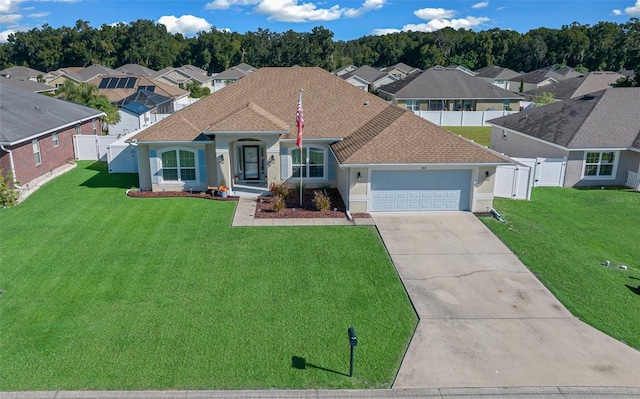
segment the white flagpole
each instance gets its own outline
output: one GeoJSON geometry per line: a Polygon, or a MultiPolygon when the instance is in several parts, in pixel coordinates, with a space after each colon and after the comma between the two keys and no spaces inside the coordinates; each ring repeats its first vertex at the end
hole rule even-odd
{"type": "MultiPolygon", "coordinates": [[[[304,166],[303,165],[307,162],[303,162],[303,157],[302,140],[300,140],[300,160],[301,164],[300,171],[300,209],[302,209],[303,205],[303,170],[304,166]]],[[[301,113],[303,113],[302,108],[302,93],[303,89],[301,87],[299,95],[299,102],[301,113]]],[[[298,130],[300,131],[301,129],[299,126],[298,130]]],[[[303,116],[301,119],[303,120],[303,116]]],[[[299,123],[303,123],[302,121],[299,123]]]]}

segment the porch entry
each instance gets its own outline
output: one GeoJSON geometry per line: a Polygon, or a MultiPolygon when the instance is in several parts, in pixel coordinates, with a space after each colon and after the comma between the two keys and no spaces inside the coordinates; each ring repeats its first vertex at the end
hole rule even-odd
{"type": "Polygon", "coordinates": [[[239,144],[237,147],[235,169],[235,176],[238,176],[240,181],[251,182],[258,182],[262,180],[265,174],[265,167],[264,163],[265,155],[265,146],[257,143],[252,143],[248,144],[239,144]]]}

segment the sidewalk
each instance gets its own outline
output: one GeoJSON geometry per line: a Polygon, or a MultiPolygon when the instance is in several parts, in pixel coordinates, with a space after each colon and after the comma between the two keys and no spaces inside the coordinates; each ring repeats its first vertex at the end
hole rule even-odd
{"type": "Polygon", "coordinates": [[[247,227],[270,226],[328,226],[332,225],[339,226],[368,225],[374,225],[375,223],[372,218],[356,218],[351,221],[346,218],[291,218],[255,219],[256,205],[256,198],[240,196],[232,222],[232,227],[247,227]]]}

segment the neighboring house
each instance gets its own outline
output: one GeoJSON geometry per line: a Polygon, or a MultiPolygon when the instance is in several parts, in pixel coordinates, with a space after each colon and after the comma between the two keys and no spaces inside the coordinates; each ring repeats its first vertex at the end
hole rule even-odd
{"type": "Polygon", "coordinates": [[[340,77],[349,83],[365,91],[370,90],[370,88],[376,89],[381,86],[397,81],[400,79],[390,75],[386,72],[381,71],[372,67],[365,65],[351,72],[344,74],[340,77]]]}
{"type": "Polygon", "coordinates": [[[542,71],[546,71],[547,76],[551,77],[559,81],[576,77],[584,75],[584,73],[576,71],[574,68],[564,65],[555,64],[557,65],[552,65],[538,69],[542,71]]]}
{"type": "Polygon", "coordinates": [[[406,64],[402,63],[398,63],[396,64],[382,69],[381,71],[386,73],[389,75],[394,77],[398,79],[402,79],[409,75],[414,73],[422,71],[418,68],[412,67],[406,64]]]}
{"type": "MultiPolygon", "coordinates": [[[[640,172],[640,88],[610,88],[577,98],[571,99],[496,119],[488,122],[493,125],[491,135],[491,148],[512,157],[535,158],[567,158],[564,186],[596,186],[623,185],[640,172]]],[[[640,184],[636,181],[635,188],[639,188],[640,184]]]]}
{"type": "Polygon", "coordinates": [[[153,76],[157,73],[156,71],[138,64],[126,64],[114,69],[117,71],[127,74],[134,75],[153,76]]]}
{"type": "Polygon", "coordinates": [[[453,68],[434,67],[422,72],[411,74],[404,79],[378,88],[378,95],[384,99],[404,108],[414,111],[473,111],[519,109],[519,102],[522,97],[453,68]]]}
{"type": "Polygon", "coordinates": [[[24,66],[13,66],[0,70],[0,76],[11,79],[19,81],[29,81],[38,82],[39,77],[43,79],[46,74],[47,73],[24,66]]]}
{"type": "Polygon", "coordinates": [[[149,108],[151,113],[156,114],[169,114],[175,112],[172,98],[158,94],[152,91],[144,89],[141,89],[115,104],[120,107],[122,107],[131,103],[137,103],[145,106],[149,108]]]}
{"type": "Polygon", "coordinates": [[[522,85],[523,87],[522,93],[528,91],[565,80],[585,75],[570,67],[561,65],[551,65],[510,79],[506,82],[508,91],[519,92],[522,85]]]}
{"type": "Polygon", "coordinates": [[[17,80],[12,78],[0,77],[0,82],[5,85],[10,86],[29,91],[36,93],[48,93],[53,94],[57,89],[46,84],[35,81],[29,80],[17,80]]]}
{"type": "Polygon", "coordinates": [[[2,94],[2,104],[0,111],[0,168],[5,176],[10,172],[21,187],[28,187],[30,182],[49,173],[53,170],[74,159],[74,151],[72,139],[73,134],[101,134],[101,124],[99,118],[105,115],[103,112],[78,104],[34,93],[0,83],[0,90],[2,94]]]}
{"type": "Polygon", "coordinates": [[[341,76],[345,74],[353,71],[357,69],[357,67],[353,65],[348,65],[341,68],[337,69],[331,72],[336,76],[341,76]]]}
{"type": "Polygon", "coordinates": [[[177,109],[182,108],[177,106],[178,102],[189,95],[189,92],[178,87],[152,79],[151,77],[138,75],[129,75],[120,74],[116,75],[109,75],[96,77],[87,83],[95,85],[99,88],[99,93],[106,95],[110,102],[117,105],[130,96],[141,90],[145,90],[172,99],[172,105],[164,109],[162,113],[170,113],[177,109]]]}
{"type": "Polygon", "coordinates": [[[50,73],[47,77],[47,84],[48,84],[57,88],[63,86],[66,81],[70,80],[76,83],[89,82],[102,76],[113,75],[124,75],[124,73],[119,71],[96,64],[94,64],[88,67],[72,67],[62,68],[50,73]]]}
{"type": "Polygon", "coordinates": [[[214,74],[213,79],[214,82],[213,91],[217,91],[223,88],[232,83],[236,82],[240,79],[249,75],[257,70],[256,68],[249,65],[245,63],[241,63],[241,64],[231,67],[217,74],[214,74]]]}
{"type": "Polygon", "coordinates": [[[317,67],[293,67],[289,68],[264,68],[141,131],[129,141],[137,145],[139,158],[139,181],[141,190],[164,191],[202,191],[225,182],[234,190],[251,186],[265,191],[271,182],[283,180],[293,185],[301,181],[308,188],[327,185],[338,188],[349,212],[455,210],[485,211],[492,207],[494,174],[497,166],[510,163],[507,158],[449,132],[350,84],[317,67]],[[296,146],[296,106],[302,88],[304,119],[302,151],[296,146]]]}
{"type": "Polygon", "coordinates": [[[187,65],[175,68],[168,67],[157,72],[152,76],[156,80],[179,87],[183,89],[187,89],[187,84],[191,82],[197,82],[202,87],[206,87],[213,91],[213,77],[211,76],[204,70],[191,65],[187,65]]]}
{"type": "Polygon", "coordinates": [[[483,68],[482,68],[475,71],[475,77],[479,78],[487,82],[495,85],[503,89],[508,89],[508,85],[507,83],[510,79],[514,79],[520,76],[520,74],[510,69],[497,66],[488,66],[483,68]]]}
{"type": "Polygon", "coordinates": [[[138,130],[151,123],[151,108],[142,104],[135,102],[131,102],[122,106],[118,111],[121,117],[120,123],[109,126],[109,135],[115,135],[122,136],[138,130]]]}
{"type": "Polygon", "coordinates": [[[522,96],[532,101],[540,94],[548,92],[552,94],[555,100],[560,101],[576,98],[591,93],[609,88],[619,79],[623,76],[615,72],[603,71],[605,72],[591,72],[581,76],[567,79],[522,93],[522,96]]]}

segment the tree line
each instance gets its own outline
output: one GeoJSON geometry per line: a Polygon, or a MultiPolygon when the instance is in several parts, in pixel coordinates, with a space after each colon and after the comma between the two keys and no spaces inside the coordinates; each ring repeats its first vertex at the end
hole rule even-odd
{"type": "Polygon", "coordinates": [[[256,67],[277,66],[318,66],[330,71],[349,64],[385,67],[400,62],[424,69],[437,65],[461,65],[473,70],[492,65],[506,67],[516,71],[529,71],[550,65],[561,64],[588,70],[614,70],[635,69],[640,63],[640,19],[632,18],[625,23],[600,22],[592,26],[573,23],[559,29],[537,28],[524,33],[496,28],[477,32],[471,30],[446,28],[433,32],[404,32],[378,36],[367,36],[347,41],[335,41],[333,32],[321,26],[313,28],[310,32],[295,32],[291,30],[281,33],[263,29],[243,34],[212,29],[187,38],[180,34],[170,34],[164,25],[142,19],[127,24],[107,25],[92,29],[88,21],[78,20],[73,27],[53,28],[47,25],[10,35],[7,43],[0,45],[0,69],[15,65],[22,65],[46,72],[65,67],[98,64],[113,68],[132,62],[156,70],[169,66],[194,65],[210,72],[220,72],[234,65],[244,62],[256,67]]]}

